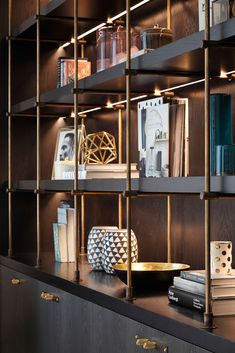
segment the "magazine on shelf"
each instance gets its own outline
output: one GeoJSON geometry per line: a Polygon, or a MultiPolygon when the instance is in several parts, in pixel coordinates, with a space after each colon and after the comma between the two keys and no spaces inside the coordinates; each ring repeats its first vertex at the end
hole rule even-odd
{"type": "Polygon", "coordinates": [[[163,97],[140,102],[138,105],[138,141],[140,177],[164,177],[171,176],[176,177],[189,175],[189,134],[188,111],[188,99],[174,99],[168,100],[166,104],[163,97]]]}

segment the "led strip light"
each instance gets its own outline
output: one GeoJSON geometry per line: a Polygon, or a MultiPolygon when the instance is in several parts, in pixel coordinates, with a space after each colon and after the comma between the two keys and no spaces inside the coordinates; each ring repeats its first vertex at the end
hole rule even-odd
{"type": "MultiPolygon", "coordinates": [[[[171,87],[166,89],[160,90],[155,90],[153,93],[154,96],[160,95],[164,93],[172,91],[183,88],[188,86],[195,85],[201,83],[205,81],[205,79],[202,79],[198,80],[183,84],[171,87]]],[[[112,103],[107,103],[107,107],[105,108],[110,108],[114,107],[118,105],[125,104],[126,102],[126,100],[121,100],[123,101],[119,101],[112,103]]],[[[235,70],[227,72],[225,72],[221,71],[220,79],[221,78],[228,78],[229,75],[235,74],[235,70]]],[[[89,110],[83,111],[78,113],[78,115],[80,115],[103,109],[101,107],[97,107],[89,110]]],[[[143,95],[131,98],[131,101],[135,101],[143,99],[148,97],[147,93],[146,95],[143,95]]]]}
{"type": "MultiPolygon", "coordinates": [[[[78,40],[85,38],[87,36],[92,33],[96,31],[105,25],[107,23],[102,23],[94,27],[82,34],[78,36],[78,40]]],[[[108,18],[107,22],[110,23],[111,23],[116,20],[126,15],[126,10],[118,14],[111,18],[108,18]]],[[[141,2],[137,3],[138,4],[132,6],[130,10],[132,11],[149,2],[151,0],[142,0],[141,2]]],[[[70,45],[70,44],[74,42],[71,38],[71,41],[69,42],[64,43],[60,48],[64,48],[70,45]]]]}

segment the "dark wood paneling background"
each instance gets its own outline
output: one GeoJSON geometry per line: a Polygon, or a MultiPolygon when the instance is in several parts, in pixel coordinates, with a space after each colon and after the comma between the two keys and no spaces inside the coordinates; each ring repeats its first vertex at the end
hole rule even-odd
{"type": "MultiPolygon", "coordinates": [[[[173,257],[175,261],[190,263],[194,268],[203,267],[204,259],[204,205],[198,196],[172,196],[172,219],[173,257]]],[[[133,198],[133,210],[132,215],[133,229],[138,239],[139,245],[139,260],[144,261],[162,261],[166,260],[167,206],[166,197],[133,198]]],[[[34,118],[15,118],[13,124],[13,160],[14,164],[13,173],[15,179],[33,179],[36,175],[36,122],[34,118]]],[[[204,108],[203,85],[184,88],[176,93],[181,97],[189,97],[190,125],[190,175],[202,175],[204,166],[204,129],[203,114],[204,108]]],[[[14,251],[19,252],[33,252],[36,248],[35,195],[21,193],[14,195],[14,251]]],[[[14,47],[14,102],[29,98],[35,93],[35,46],[31,44],[24,45],[24,51],[18,43],[14,47]]],[[[85,227],[87,236],[91,227],[95,225],[114,224],[118,223],[117,204],[117,197],[107,196],[88,196],[86,200],[86,206],[85,227]]],[[[172,0],[172,27],[175,39],[188,35],[198,30],[197,0],[183,1],[172,0]]],[[[215,201],[212,205],[212,239],[230,239],[235,241],[235,220],[233,216],[235,212],[235,201],[215,201]]],[[[71,125],[72,121],[60,119],[42,119],[41,137],[42,141],[42,179],[50,179],[51,174],[58,128],[67,125],[71,125]]],[[[69,195],[59,194],[42,196],[41,211],[42,250],[46,252],[53,251],[52,223],[56,221],[56,210],[60,199],[69,198],[69,195]]],[[[41,54],[42,72],[42,91],[55,88],[57,76],[57,57],[65,54],[71,55],[71,48],[62,53],[53,47],[43,46],[41,54]]],[[[87,133],[105,130],[114,134],[117,140],[117,112],[108,111],[100,114],[89,115],[87,122],[87,133]]],[[[1,170],[1,182],[7,179],[6,146],[6,119],[4,113],[6,106],[6,84],[0,93],[1,105],[1,170]]],[[[156,5],[156,12],[142,11],[137,21],[133,21],[136,27],[144,26],[149,27],[157,23],[162,26],[166,26],[166,13],[165,9],[156,5]]],[[[14,0],[14,10],[17,15],[14,19],[15,24],[19,24],[23,19],[35,12],[35,1],[27,0],[22,1],[14,0]]],[[[137,123],[136,107],[132,107],[132,161],[136,163],[138,159],[137,146],[137,123]]],[[[235,83],[215,82],[213,92],[224,92],[232,94],[235,88],[235,83]]],[[[6,201],[2,194],[1,201],[1,223],[4,235],[8,234],[6,228],[6,201]]],[[[0,5],[1,19],[6,18],[6,1],[2,1],[0,5]]],[[[94,42],[94,36],[89,44],[87,53],[93,53],[93,67],[95,67],[95,53],[91,46],[94,42]]],[[[4,41],[1,41],[1,69],[6,68],[3,53],[4,41]]],[[[1,21],[2,33],[6,23],[1,21]]],[[[124,136],[123,153],[125,152],[125,138],[124,136]]],[[[123,114],[123,123],[125,123],[125,114],[123,114]]],[[[3,248],[7,249],[5,241],[3,248]]],[[[123,221],[125,226],[125,212],[123,221]]],[[[122,132],[125,133],[125,125],[122,132]]]]}

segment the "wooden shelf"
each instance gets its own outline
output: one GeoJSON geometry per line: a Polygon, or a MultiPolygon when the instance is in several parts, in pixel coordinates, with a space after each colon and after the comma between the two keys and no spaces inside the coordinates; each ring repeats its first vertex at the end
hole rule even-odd
{"type": "MultiPolygon", "coordinates": [[[[204,53],[201,47],[204,33],[201,31],[173,42],[151,52],[132,59],[132,69],[137,70],[149,70],[162,72],[161,76],[153,73],[146,75],[136,75],[132,77],[132,91],[139,95],[143,94],[143,90],[148,94],[153,94],[157,82],[158,89],[164,89],[191,82],[202,78],[204,74],[204,53]],[[170,72],[183,73],[182,76],[172,76],[170,72]],[[184,77],[185,73],[188,77],[184,77]]],[[[83,93],[79,95],[80,110],[85,110],[84,106],[96,106],[105,105],[108,100],[115,102],[125,99],[125,74],[124,76],[125,63],[121,63],[111,68],[94,74],[86,78],[78,81],[78,87],[83,93]],[[115,86],[115,93],[113,91],[115,86]]],[[[42,108],[42,113],[48,113],[52,111],[57,111],[61,114],[71,112],[71,107],[45,107],[50,103],[58,103],[73,104],[72,84],[64,87],[52,90],[41,95],[41,102],[45,104],[42,108]]],[[[222,68],[227,71],[234,70],[235,52],[233,48],[223,48],[211,48],[211,55],[218,59],[211,62],[211,72],[219,74],[222,68]]],[[[218,41],[222,40],[229,41],[233,41],[235,37],[234,29],[235,25],[235,17],[227,22],[214,26],[211,31],[211,39],[218,41]]],[[[32,97],[13,106],[13,113],[27,113],[35,111],[35,106],[36,98],[32,97]]]]}

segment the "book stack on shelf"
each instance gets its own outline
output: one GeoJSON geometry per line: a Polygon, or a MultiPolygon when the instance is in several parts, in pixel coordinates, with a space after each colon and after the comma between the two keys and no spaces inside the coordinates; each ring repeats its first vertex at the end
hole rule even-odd
{"type": "MultiPolygon", "coordinates": [[[[112,178],[116,179],[126,178],[127,168],[126,164],[121,164],[113,163],[111,164],[84,164],[79,166],[79,179],[112,179],[112,178]]],[[[132,163],[134,164],[131,164],[131,177],[134,178],[139,178],[139,172],[137,169],[137,164],[132,163]]]]}
{"type": "MultiPolygon", "coordinates": [[[[72,58],[61,57],[59,58],[58,59],[58,71],[57,88],[62,87],[71,83],[74,81],[74,59],[72,58]]],[[[78,59],[78,80],[79,80],[90,75],[91,75],[91,62],[86,59],[82,58],[78,59]]]]}
{"type": "Polygon", "coordinates": [[[75,262],[75,253],[76,255],[75,248],[76,242],[74,228],[74,209],[68,201],[60,201],[60,205],[57,209],[57,223],[53,224],[54,251],[55,253],[55,261],[60,262],[75,262]]]}
{"type": "MultiPolygon", "coordinates": [[[[173,286],[169,287],[168,294],[168,298],[171,303],[179,306],[188,308],[202,313],[205,312],[205,270],[196,270],[194,271],[182,271],[180,277],[175,277],[173,286]]],[[[212,275],[211,279],[212,311],[214,316],[233,315],[235,314],[235,270],[232,270],[230,274],[224,275],[220,274],[212,275]]]]}

